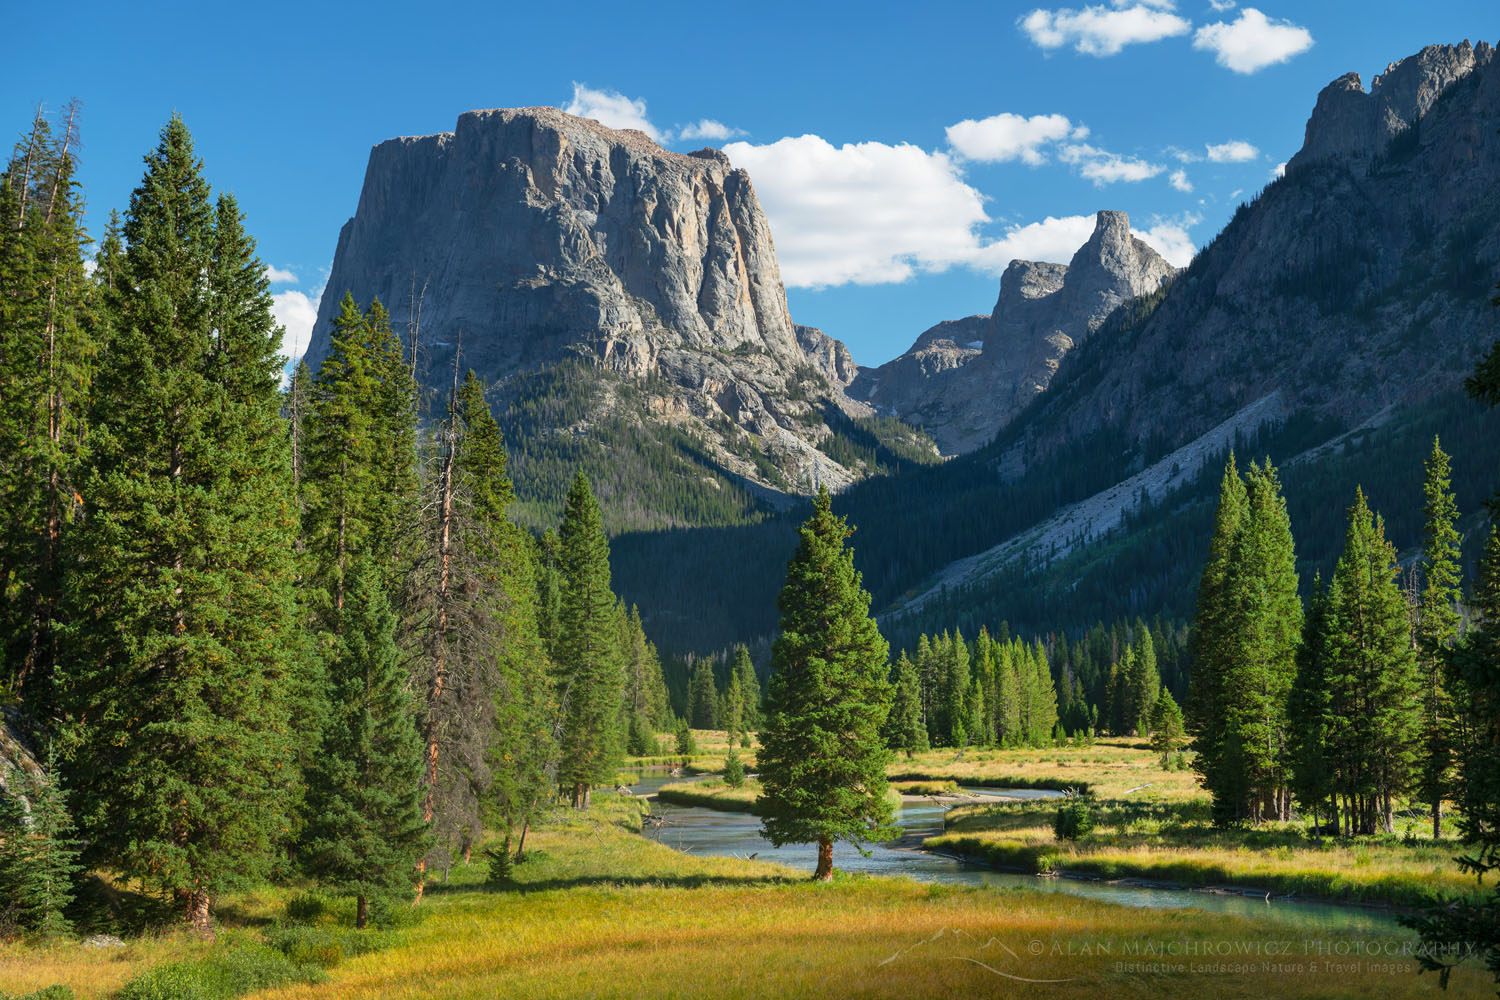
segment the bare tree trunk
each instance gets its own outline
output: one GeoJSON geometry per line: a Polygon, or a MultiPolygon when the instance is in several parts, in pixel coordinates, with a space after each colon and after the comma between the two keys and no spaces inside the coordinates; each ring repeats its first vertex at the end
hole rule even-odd
{"type": "Polygon", "coordinates": [[[826,881],[831,881],[833,870],[833,843],[831,839],[825,838],[818,841],[817,867],[813,875],[813,880],[826,881]]]}
{"type": "Polygon", "coordinates": [[[199,888],[187,893],[187,919],[193,931],[202,937],[213,940],[214,934],[211,924],[210,907],[210,898],[207,892],[199,888]]]}
{"type": "Polygon", "coordinates": [[[1441,839],[1442,817],[1443,813],[1442,800],[1440,793],[1433,804],[1431,812],[1433,823],[1433,836],[1434,840],[1441,839]]]}
{"type": "Polygon", "coordinates": [[[20,185],[18,189],[20,202],[17,225],[17,232],[21,231],[24,226],[26,212],[30,198],[29,191],[32,166],[34,161],[39,127],[43,119],[43,107],[39,102],[34,118],[31,132],[27,141],[27,151],[20,185]]]}

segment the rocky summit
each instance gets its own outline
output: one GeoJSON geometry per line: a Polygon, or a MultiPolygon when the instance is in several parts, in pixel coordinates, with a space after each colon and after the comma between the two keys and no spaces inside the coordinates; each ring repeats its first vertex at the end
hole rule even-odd
{"type": "Polygon", "coordinates": [[[1157,291],[1176,270],[1142,240],[1133,236],[1124,212],[1099,211],[1093,236],[1076,252],[1068,265],[1016,260],[1005,270],[993,314],[943,322],[924,332],[906,353],[878,368],[863,370],[850,387],[850,394],[929,432],[945,454],[966,452],[985,444],[1049,384],[1065,355],[1084,340],[1124,301],[1157,291]]]}
{"type": "Polygon", "coordinates": [[[748,175],[713,148],[684,155],[665,150],[639,131],[614,129],[550,108],[478,110],[461,115],[452,133],[385,141],[373,148],[355,215],[343,228],[306,360],[315,368],[328,353],[331,321],[346,289],[364,306],[378,296],[417,353],[417,372],[429,387],[445,386],[455,351],[490,384],[497,413],[513,402],[518,378],[572,362],[600,380],[642,388],[647,398],[621,413],[619,391],[592,392],[581,420],[531,431],[569,433],[609,415],[678,430],[696,441],[696,459],[751,485],[791,493],[843,486],[863,474],[819,450],[833,422],[870,413],[842,391],[856,371],[845,345],[791,320],[771,234],[748,175]]]}

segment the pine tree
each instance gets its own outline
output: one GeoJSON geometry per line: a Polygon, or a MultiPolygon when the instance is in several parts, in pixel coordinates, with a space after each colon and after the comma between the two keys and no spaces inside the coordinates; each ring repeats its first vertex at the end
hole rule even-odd
{"type": "Polygon", "coordinates": [[[998,742],[1003,746],[1015,746],[1024,741],[1021,729],[1021,694],[1013,647],[1010,643],[999,642],[995,647],[996,661],[995,665],[997,697],[995,710],[998,742]]]}
{"type": "Polygon", "coordinates": [[[273,857],[290,798],[289,678],[297,659],[293,550],[296,523],[285,430],[279,421],[277,331],[262,266],[247,239],[234,236],[239,214],[229,201],[216,214],[184,123],[174,117],[163,130],[125,221],[126,247],[110,342],[95,380],[85,518],[69,544],[68,647],[57,694],[69,729],[69,778],[89,859],[178,895],[195,930],[208,934],[212,896],[263,875],[273,857]]]}
{"type": "Polygon", "coordinates": [[[816,498],[812,515],[799,530],[800,543],[788,566],[786,582],[778,599],[781,631],[774,643],[758,767],[763,789],[756,806],[763,819],[763,834],[775,844],[816,842],[819,850],[814,879],[831,880],[833,841],[884,838],[891,830],[891,808],[885,797],[888,752],[878,736],[888,714],[887,645],[868,613],[870,597],[862,588],[846,541],[852,530],[831,512],[831,499],[825,487],[816,498]]]}
{"type": "Polygon", "coordinates": [[[1184,722],[1180,708],[1168,689],[1163,688],[1152,707],[1149,723],[1151,735],[1150,745],[1154,752],[1161,753],[1161,765],[1164,769],[1168,767],[1172,757],[1178,750],[1184,734],[1184,722]]]}
{"type": "Polygon", "coordinates": [[[1435,437],[1431,454],[1425,463],[1424,498],[1425,531],[1422,562],[1424,583],[1421,593],[1416,634],[1423,697],[1422,746],[1418,793],[1430,805],[1434,839],[1441,838],[1444,797],[1450,793],[1452,781],[1451,729],[1453,714],[1452,695],[1444,681],[1444,656],[1458,635],[1460,620],[1457,605],[1461,596],[1460,537],[1455,526],[1459,514],[1450,485],[1449,459],[1435,437]]]}
{"type": "Polygon", "coordinates": [[[622,743],[617,719],[624,685],[614,625],[614,596],[610,589],[609,549],[599,509],[588,481],[580,471],[570,491],[559,535],[558,567],[561,586],[555,660],[559,674],[559,700],[563,714],[559,782],[571,789],[574,807],[587,808],[590,788],[611,780],[622,743]]]}
{"type": "Polygon", "coordinates": [[[1127,679],[1127,708],[1125,716],[1126,723],[1131,726],[1137,735],[1144,736],[1149,732],[1151,714],[1161,688],[1161,683],[1154,643],[1149,629],[1141,621],[1136,629],[1138,637],[1132,662],[1127,679]]]}
{"type": "Polygon", "coordinates": [[[327,670],[332,710],[323,731],[318,762],[311,779],[307,803],[309,821],[300,858],[307,869],[329,887],[356,897],[356,927],[366,927],[370,900],[413,894],[415,866],[428,847],[428,829],[422,813],[424,755],[396,641],[397,621],[380,584],[383,578],[367,556],[351,566],[336,650],[327,670]]]}
{"type": "Polygon", "coordinates": [[[905,752],[909,759],[917,752],[927,750],[926,729],[921,720],[920,709],[920,682],[915,666],[903,650],[898,656],[896,665],[892,706],[883,731],[885,744],[889,749],[905,752]]]}
{"type": "Polygon", "coordinates": [[[968,714],[966,700],[970,687],[969,657],[967,644],[960,632],[955,632],[951,639],[945,638],[946,670],[944,693],[943,717],[948,724],[947,741],[949,745],[962,748],[968,744],[969,738],[966,721],[968,714]]]}
{"type": "Polygon", "coordinates": [[[749,733],[758,730],[761,723],[761,688],[748,649],[741,643],[736,648],[732,669],[733,673],[738,677],[742,695],[743,715],[743,724],[746,735],[742,745],[749,746],[749,733]]]}
{"type": "Polygon", "coordinates": [[[64,535],[74,520],[88,397],[100,324],[100,288],[88,279],[84,266],[83,205],[75,178],[79,106],[69,104],[62,136],[55,136],[40,109],[0,180],[0,402],[0,566],[0,659],[9,669],[0,674],[0,693],[9,688],[23,699],[32,728],[41,728],[54,714],[51,689],[58,650],[64,535]]]}
{"type": "Polygon", "coordinates": [[[1394,800],[1411,785],[1418,757],[1420,724],[1420,686],[1406,601],[1396,581],[1398,570],[1394,547],[1385,539],[1383,521],[1370,511],[1359,489],[1350,511],[1345,547],[1334,572],[1328,603],[1329,655],[1326,675],[1333,707],[1329,757],[1340,770],[1346,816],[1353,820],[1355,833],[1392,832],[1394,800]]]}
{"type": "Polygon", "coordinates": [[[1319,576],[1315,581],[1297,657],[1297,671],[1288,700],[1288,719],[1290,731],[1291,788],[1299,802],[1313,814],[1315,840],[1321,844],[1320,811],[1332,800],[1336,790],[1336,773],[1329,756],[1334,721],[1332,697],[1327,674],[1330,657],[1329,611],[1330,595],[1319,576]]]}
{"type": "Polygon", "coordinates": [[[9,768],[0,783],[0,901],[0,924],[49,937],[67,933],[72,925],[63,913],[73,898],[74,882],[80,868],[77,863],[78,849],[55,756],[50,755],[44,773],[36,774],[28,770],[9,768]]]}
{"type": "Polygon", "coordinates": [[[693,728],[706,730],[717,728],[717,694],[713,669],[711,662],[705,658],[697,661],[692,674],[689,687],[689,722],[693,728]]]}
{"type": "Polygon", "coordinates": [[[1226,757],[1230,748],[1226,746],[1226,701],[1222,682],[1230,667],[1230,640],[1232,624],[1228,591],[1233,567],[1233,550],[1248,503],[1245,487],[1232,454],[1223,474],[1209,553],[1198,588],[1191,637],[1192,666],[1187,721],[1193,739],[1194,763],[1202,784],[1214,795],[1216,802],[1233,797],[1225,768],[1226,757]]]}

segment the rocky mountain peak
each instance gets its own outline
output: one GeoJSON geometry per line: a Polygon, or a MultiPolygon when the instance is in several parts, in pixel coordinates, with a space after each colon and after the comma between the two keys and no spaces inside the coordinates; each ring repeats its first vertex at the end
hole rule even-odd
{"type": "Polygon", "coordinates": [[[904,355],[876,369],[864,371],[850,387],[849,394],[925,428],[947,454],[968,451],[985,443],[1048,384],[1065,354],[1096,330],[1112,310],[1128,299],[1157,290],[1175,271],[1158,253],[1131,233],[1128,215],[1118,211],[1099,211],[1093,233],[1067,264],[1013,260],[1002,275],[1000,291],[991,316],[944,322],[924,332],[904,355]]]}
{"type": "Polygon", "coordinates": [[[1381,152],[1394,136],[1421,119],[1449,86],[1491,61],[1495,49],[1485,40],[1473,45],[1467,40],[1455,45],[1430,45],[1413,55],[1388,65],[1385,72],[1375,77],[1367,93],[1358,73],[1348,72],[1327,85],[1319,95],[1306,127],[1303,147],[1288,164],[1288,169],[1318,160],[1333,158],[1366,158],[1381,152]]]}

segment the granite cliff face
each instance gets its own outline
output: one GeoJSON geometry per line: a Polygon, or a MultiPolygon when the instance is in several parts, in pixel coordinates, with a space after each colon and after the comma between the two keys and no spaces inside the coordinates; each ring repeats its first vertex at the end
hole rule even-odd
{"type": "Polygon", "coordinates": [[[1490,307],[1500,254],[1500,203],[1491,196],[1500,180],[1500,68],[1488,43],[1433,46],[1390,66],[1365,93],[1352,73],[1325,87],[1307,124],[1306,140],[1284,174],[1239,211],[1154,307],[1121,322],[1110,321],[1088,345],[1071,355],[1046,395],[1014,435],[1010,469],[1102,429],[1161,448],[1185,445],[1232,415],[1276,393],[1286,415],[1305,414],[1353,427],[1456,388],[1500,329],[1500,311],[1490,307]]]}
{"type": "Polygon", "coordinates": [[[946,455],[969,451],[986,443],[1050,383],[1065,355],[1089,337],[1122,302],[1156,291],[1176,271],[1149,246],[1131,234],[1126,213],[1104,210],[1097,214],[1095,231],[1067,265],[1015,260],[1006,268],[993,314],[940,323],[922,334],[907,353],[876,369],[864,371],[850,387],[850,394],[910,423],[922,425],[946,455]]]}
{"type": "Polygon", "coordinates": [[[617,130],[548,107],[467,112],[452,133],[382,142],[372,150],[356,214],[343,228],[306,359],[315,368],[328,353],[331,321],[346,288],[363,305],[379,297],[403,333],[417,323],[418,372],[426,386],[443,386],[460,339],[464,363],[489,381],[497,413],[513,401],[516,378],[574,361],[601,379],[647,387],[645,405],[625,414],[617,391],[594,392],[591,412],[574,430],[610,415],[678,430],[702,441],[700,460],[748,483],[791,492],[846,485],[863,472],[843,467],[815,446],[831,432],[821,418],[832,408],[854,416],[869,412],[842,393],[854,370],[847,348],[818,332],[795,327],[790,318],[771,235],[748,175],[714,149],[683,155],[664,150],[639,131],[617,130]]]}

